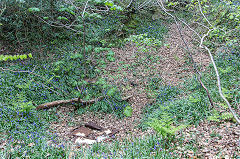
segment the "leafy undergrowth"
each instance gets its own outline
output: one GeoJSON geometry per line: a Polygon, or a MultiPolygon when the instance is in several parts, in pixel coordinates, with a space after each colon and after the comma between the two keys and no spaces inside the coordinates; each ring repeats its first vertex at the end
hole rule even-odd
{"type": "MultiPolygon", "coordinates": [[[[79,53],[74,54],[71,52],[77,48],[66,47],[62,54],[60,52],[55,59],[51,59],[38,61],[36,57],[24,60],[18,60],[11,62],[2,62],[0,67],[6,70],[0,72],[0,118],[0,129],[1,147],[4,146],[0,153],[1,158],[13,158],[18,157],[22,158],[29,156],[32,158],[44,158],[48,157],[56,158],[68,155],[64,147],[55,135],[48,131],[48,128],[50,123],[59,119],[57,112],[55,108],[48,110],[36,111],[34,106],[58,100],[65,100],[79,97],[84,100],[89,100],[94,99],[100,96],[104,96],[104,99],[92,105],[91,109],[81,107],[81,105],[77,105],[77,103],[69,103],[75,105],[77,109],[77,113],[84,113],[86,110],[95,111],[106,113],[112,113],[119,117],[124,117],[123,110],[129,104],[125,101],[121,101],[121,94],[115,87],[109,84],[103,78],[97,78],[98,71],[92,66],[85,63],[90,61],[84,61],[83,56],[79,53]],[[96,83],[91,83],[84,79],[96,79],[96,83]]],[[[101,52],[111,49],[101,48],[101,52]]],[[[89,46],[89,52],[92,51],[89,46]]]]}
{"type": "MultiPolygon", "coordinates": [[[[114,141],[108,144],[100,143],[74,151],[60,141],[56,135],[48,130],[49,123],[59,119],[55,108],[48,110],[34,111],[35,105],[37,105],[57,100],[69,99],[79,97],[84,100],[88,100],[104,96],[104,99],[92,105],[90,109],[81,107],[74,103],[78,108],[77,113],[83,113],[87,110],[95,112],[112,113],[116,115],[120,118],[124,116],[124,107],[129,108],[127,101],[121,101],[121,93],[113,86],[109,84],[103,79],[97,76],[102,73],[96,66],[105,68],[107,61],[114,62],[114,52],[109,48],[105,48],[101,47],[95,48],[91,45],[86,46],[86,50],[87,58],[83,57],[83,50],[80,46],[66,45],[63,50],[52,49],[58,53],[53,59],[39,61],[34,57],[25,61],[17,60],[14,62],[2,62],[0,66],[14,71],[19,70],[21,72],[13,72],[6,70],[0,72],[0,144],[0,158],[65,158],[69,157],[76,158],[178,158],[176,151],[176,146],[195,148],[191,145],[182,145],[182,138],[175,138],[175,134],[185,128],[192,125],[196,125],[205,120],[220,122],[228,121],[235,122],[233,117],[228,111],[227,107],[217,93],[215,74],[212,65],[202,75],[202,79],[209,90],[214,102],[219,107],[215,108],[210,108],[209,102],[205,92],[195,77],[185,82],[183,89],[173,86],[164,85],[160,79],[153,79],[149,87],[156,99],[154,103],[148,105],[144,108],[141,127],[144,131],[150,127],[156,130],[159,134],[140,139],[134,138],[129,140],[119,141],[114,141]],[[90,82],[85,79],[95,80],[95,82],[90,82]],[[92,57],[92,52],[97,53],[92,57]]],[[[240,63],[239,48],[229,49],[231,53],[221,52],[216,56],[216,62],[221,78],[224,95],[230,102],[234,109],[238,110],[240,95],[239,89],[240,63]]],[[[163,36],[168,30],[164,27],[159,27],[161,22],[155,21],[148,27],[149,21],[142,21],[133,16],[133,20],[128,23],[129,27],[137,30],[135,37],[141,37],[147,46],[154,39],[162,40],[163,36]],[[144,41],[142,34],[146,33],[148,41],[144,41]]],[[[93,32],[99,33],[98,37],[102,37],[107,33],[111,34],[114,30],[107,29],[113,24],[117,25],[117,22],[110,18],[104,21],[98,21],[99,25],[102,25],[102,32],[98,32],[97,26],[93,32]],[[105,21],[111,21],[106,24],[105,21]]],[[[106,40],[100,40],[102,46],[110,46],[106,40]]],[[[91,43],[97,43],[100,39],[92,39],[91,43]]],[[[125,31],[131,32],[131,29],[125,31]]]]}
{"type": "MultiPolygon", "coordinates": [[[[203,73],[202,78],[203,82],[206,83],[208,89],[209,89],[213,102],[216,103],[216,108],[211,108],[207,95],[205,91],[201,86],[195,77],[189,80],[184,83],[184,89],[180,89],[176,87],[170,86],[165,86],[160,84],[156,84],[154,80],[152,85],[149,85],[149,89],[154,90],[154,93],[157,98],[155,102],[146,106],[144,109],[144,115],[141,126],[143,129],[147,129],[151,124],[149,124],[149,119],[154,121],[151,123],[158,122],[162,123],[162,130],[159,130],[160,133],[165,132],[167,128],[171,129],[170,126],[173,125],[179,126],[180,125],[184,126],[195,125],[207,118],[210,121],[214,121],[221,122],[225,120],[231,121],[235,121],[232,114],[229,111],[227,106],[224,102],[220,97],[218,93],[218,88],[216,85],[216,80],[215,73],[211,64],[208,69],[203,73]],[[182,98],[181,94],[185,94],[182,98]]],[[[239,54],[236,49],[232,49],[232,53],[220,52],[216,57],[216,64],[219,70],[224,96],[229,100],[231,105],[233,105],[235,110],[238,111],[237,103],[239,103],[240,95],[239,89],[240,65],[240,58],[239,54]]]]}
{"type": "MultiPolygon", "coordinates": [[[[4,145],[5,149],[1,151],[1,158],[7,158],[10,156],[14,158],[17,157],[46,158],[44,157],[53,158],[73,156],[80,158],[95,158],[99,157],[114,158],[137,158],[144,157],[148,158],[150,156],[158,158],[173,158],[178,156],[175,153],[176,146],[173,144],[181,145],[181,139],[176,140],[173,135],[180,130],[177,126],[186,125],[197,124],[207,118],[210,120],[214,119],[209,117],[216,115],[216,110],[219,114],[214,121],[224,121],[223,114],[227,112],[227,108],[224,112],[213,109],[209,109],[209,103],[204,91],[194,78],[186,83],[187,89],[183,91],[177,87],[169,86],[164,86],[155,79],[150,87],[155,90],[157,97],[156,102],[146,107],[144,113],[143,123],[142,127],[145,128],[150,125],[158,131],[162,135],[156,135],[148,137],[144,139],[138,139],[126,140],[122,142],[118,141],[114,141],[110,144],[95,144],[88,148],[81,149],[77,152],[72,151],[68,148],[64,147],[57,137],[57,136],[50,132],[46,132],[49,122],[59,119],[55,109],[44,111],[32,111],[27,112],[23,111],[21,107],[9,107],[10,98],[12,102],[16,100],[13,89],[8,95],[5,89],[5,95],[3,99],[8,99],[5,104],[1,103],[1,113],[0,128],[1,141],[4,145]],[[179,95],[185,91],[192,91],[188,96],[179,98],[179,95]],[[159,124],[156,128],[150,123],[156,121],[151,119],[156,119],[164,125],[159,124]]],[[[238,103],[239,97],[237,86],[239,86],[239,74],[238,70],[240,65],[239,54],[235,54],[234,49],[232,54],[219,54],[217,60],[217,66],[226,70],[228,65],[231,69],[227,71],[219,71],[222,78],[223,86],[227,89],[231,89],[231,94],[224,93],[230,99],[232,99],[231,104],[238,103]],[[226,74],[227,72],[228,76],[222,76],[226,74]],[[228,60],[225,59],[227,55],[228,60]]],[[[14,86],[14,79],[10,80],[8,78],[4,78],[5,80],[1,82],[1,88],[6,88],[4,82],[8,81],[8,89],[14,86]]],[[[34,94],[28,95],[29,92],[22,87],[20,91],[25,93],[25,102],[29,101],[29,98],[34,99],[34,94]]],[[[214,78],[214,74],[205,72],[203,76],[203,80],[214,78]]],[[[211,93],[215,92],[217,88],[214,84],[209,84],[209,88],[211,93]]],[[[223,103],[216,94],[213,99],[216,103],[218,101],[223,103]]],[[[35,89],[32,93],[37,91],[37,84],[26,88],[35,89]]],[[[234,120],[231,115],[225,120],[234,120]]],[[[49,100],[44,99],[47,95],[40,99],[45,102],[49,100]]],[[[3,76],[7,77],[7,72],[3,76]]],[[[11,77],[17,77],[22,75],[20,75],[11,77]]],[[[25,65],[29,67],[31,65],[25,65]]],[[[210,65],[210,70],[212,70],[210,65]]]]}

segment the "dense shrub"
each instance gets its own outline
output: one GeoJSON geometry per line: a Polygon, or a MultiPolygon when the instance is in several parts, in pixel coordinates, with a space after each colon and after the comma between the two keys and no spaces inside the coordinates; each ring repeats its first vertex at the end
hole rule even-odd
{"type": "Polygon", "coordinates": [[[26,47],[30,47],[34,44],[42,44],[48,41],[49,42],[57,38],[68,38],[66,31],[62,28],[56,28],[44,23],[40,21],[38,17],[31,13],[28,9],[32,7],[38,6],[43,12],[38,14],[47,14],[50,18],[56,16],[57,10],[57,3],[61,2],[53,0],[51,1],[45,0],[41,1],[33,0],[20,1],[10,0],[1,2],[2,6],[6,6],[6,7],[0,18],[0,24],[1,22],[0,30],[1,30],[0,34],[0,38],[8,44],[13,45],[17,48],[21,47],[22,48],[26,47]]]}

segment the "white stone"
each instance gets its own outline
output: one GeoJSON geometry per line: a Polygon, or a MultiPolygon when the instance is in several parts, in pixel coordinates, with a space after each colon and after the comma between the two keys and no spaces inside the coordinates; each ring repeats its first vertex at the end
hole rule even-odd
{"type": "Polygon", "coordinates": [[[98,136],[96,140],[98,141],[96,142],[100,142],[103,141],[107,138],[109,137],[103,136],[98,136]]]}
{"type": "Polygon", "coordinates": [[[83,137],[87,136],[83,133],[77,132],[79,133],[73,134],[76,136],[83,137]]]}
{"type": "Polygon", "coordinates": [[[75,141],[75,143],[80,145],[81,144],[91,144],[96,143],[96,140],[86,139],[77,138],[75,141]]]}
{"type": "Polygon", "coordinates": [[[104,131],[108,136],[112,131],[108,129],[104,131]]]}

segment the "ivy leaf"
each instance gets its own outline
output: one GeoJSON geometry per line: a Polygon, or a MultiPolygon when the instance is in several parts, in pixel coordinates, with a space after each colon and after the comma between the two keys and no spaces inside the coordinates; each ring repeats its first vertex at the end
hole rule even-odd
{"type": "Polygon", "coordinates": [[[113,96],[116,91],[117,91],[117,88],[113,88],[115,87],[111,88],[112,89],[108,90],[107,95],[109,96],[113,96]]]}
{"type": "Polygon", "coordinates": [[[112,50],[108,52],[107,56],[114,56],[115,54],[112,50]]]}
{"type": "Polygon", "coordinates": [[[231,15],[228,17],[232,20],[234,17],[235,16],[231,15]]]}
{"type": "Polygon", "coordinates": [[[68,21],[69,20],[65,17],[60,16],[56,19],[60,20],[64,20],[68,21]]]}
{"type": "Polygon", "coordinates": [[[124,112],[123,112],[125,116],[129,117],[133,115],[132,114],[133,110],[131,106],[128,106],[124,108],[124,112]]]}
{"type": "Polygon", "coordinates": [[[15,54],[13,57],[14,60],[17,60],[18,58],[15,54]]]}
{"type": "Polygon", "coordinates": [[[31,12],[39,12],[41,10],[38,8],[32,7],[34,8],[29,8],[28,11],[31,12]]]}
{"type": "Polygon", "coordinates": [[[32,54],[30,53],[28,54],[29,58],[32,58],[32,54]]]}
{"type": "Polygon", "coordinates": [[[24,58],[24,56],[22,55],[20,55],[20,59],[23,60],[24,58]]]}
{"type": "Polygon", "coordinates": [[[105,5],[108,6],[112,7],[114,4],[112,1],[107,1],[106,0],[105,5]]]}

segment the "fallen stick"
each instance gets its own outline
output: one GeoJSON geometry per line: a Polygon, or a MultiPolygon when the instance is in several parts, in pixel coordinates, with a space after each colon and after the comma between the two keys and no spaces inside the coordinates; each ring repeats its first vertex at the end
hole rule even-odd
{"type": "MultiPolygon", "coordinates": [[[[98,101],[103,99],[104,97],[105,96],[102,96],[98,97],[98,98],[86,101],[83,100],[78,98],[74,98],[69,100],[60,100],[47,103],[42,104],[37,106],[36,109],[37,110],[43,109],[47,109],[57,106],[61,104],[68,104],[73,102],[80,103],[84,105],[89,105],[94,103],[98,101]]],[[[122,101],[125,101],[132,97],[132,96],[133,95],[122,98],[121,102],[122,101]]]]}

